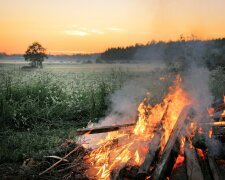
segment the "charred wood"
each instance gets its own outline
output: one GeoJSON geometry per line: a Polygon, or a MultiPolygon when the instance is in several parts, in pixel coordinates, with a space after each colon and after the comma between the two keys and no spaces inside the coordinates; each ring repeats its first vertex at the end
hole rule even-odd
{"type": "Polygon", "coordinates": [[[147,179],[145,178],[149,175],[148,174],[150,167],[153,163],[156,158],[156,157],[160,150],[160,141],[161,137],[160,133],[157,133],[153,138],[150,143],[148,152],[147,153],[147,154],[143,163],[140,167],[138,173],[138,179],[147,179]]]}
{"type": "Polygon", "coordinates": [[[106,126],[94,128],[93,128],[77,129],[76,134],[78,135],[91,134],[102,133],[114,131],[121,130],[119,129],[131,127],[136,125],[136,123],[131,123],[129,124],[118,125],[112,126],[106,126]]]}
{"type": "Polygon", "coordinates": [[[186,146],[184,151],[185,155],[186,167],[187,172],[188,180],[204,180],[204,177],[198,160],[195,148],[192,147],[192,148],[186,146]]]}
{"type": "MultiPolygon", "coordinates": [[[[137,124],[135,123],[129,123],[131,124],[126,124],[110,126],[105,126],[93,128],[85,128],[77,129],[76,133],[78,134],[76,135],[92,134],[103,133],[115,131],[119,130],[123,128],[133,127],[137,124]]],[[[201,126],[206,126],[225,127],[225,121],[221,121],[223,122],[217,122],[205,123],[201,123],[201,126]]],[[[219,118],[224,117],[225,119],[225,116],[211,116],[212,118],[217,117],[219,118]]]]}
{"type": "Polygon", "coordinates": [[[207,158],[211,173],[214,180],[222,180],[222,177],[220,173],[219,168],[214,158],[209,156],[207,158]]]}
{"type": "Polygon", "coordinates": [[[204,134],[197,134],[193,137],[192,141],[192,145],[196,148],[203,149],[203,150],[207,149],[206,141],[206,137],[208,137],[204,134]]]}
{"type": "Polygon", "coordinates": [[[195,148],[197,154],[198,160],[199,163],[202,171],[204,180],[212,180],[212,178],[209,166],[206,159],[206,151],[201,150],[203,149],[195,148]]]}
{"type": "Polygon", "coordinates": [[[148,151],[144,161],[140,167],[138,173],[138,179],[147,179],[145,178],[149,175],[148,174],[150,167],[156,158],[156,157],[160,150],[160,142],[162,135],[163,132],[162,128],[162,124],[166,117],[169,106],[169,104],[167,104],[167,106],[163,115],[160,122],[161,122],[158,126],[158,132],[156,132],[154,136],[149,145],[148,151]]]}
{"type": "Polygon", "coordinates": [[[127,165],[125,166],[121,169],[120,170],[116,169],[113,170],[110,175],[110,179],[115,180],[122,180],[127,179],[132,180],[136,180],[137,175],[138,171],[138,166],[127,165]]]}
{"type": "Polygon", "coordinates": [[[225,118],[225,115],[222,115],[224,111],[218,111],[220,112],[215,112],[214,114],[210,116],[210,118],[215,119],[221,119],[225,118]]]}
{"type": "Polygon", "coordinates": [[[212,127],[210,126],[215,127],[225,127],[225,121],[214,121],[216,122],[202,123],[199,125],[202,127],[212,127]]]}
{"type": "Polygon", "coordinates": [[[180,146],[179,139],[180,132],[183,127],[185,120],[186,120],[190,110],[190,106],[185,106],[187,107],[184,107],[180,114],[176,123],[173,129],[169,139],[167,143],[157,166],[151,178],[154,180],[159,180],[166,179],[166,177],[168,177],[172,169],[178,154],[180,146]]]}

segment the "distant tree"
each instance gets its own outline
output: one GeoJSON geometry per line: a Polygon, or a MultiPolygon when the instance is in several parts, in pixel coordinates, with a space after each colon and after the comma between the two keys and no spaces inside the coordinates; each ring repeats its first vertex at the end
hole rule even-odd
{"type": "Polygon", "coordinates": [[[3,52],[0,52],[0,58],[3,58],[7,56],[7,54],[3,52]]]}
{"type": "Polygon", "coordinates": [[[34,67],[38,67],[42,68],[43,67],[42,63],[46,57],[47,59],[48,57],[46,53],[45,54],[46,49],[39,43],[38,42],[34,42],[33,44],[29,46],[24,55],[24,57],[25,61],[29,61],[31,62],[31,66],[34,67]]]}

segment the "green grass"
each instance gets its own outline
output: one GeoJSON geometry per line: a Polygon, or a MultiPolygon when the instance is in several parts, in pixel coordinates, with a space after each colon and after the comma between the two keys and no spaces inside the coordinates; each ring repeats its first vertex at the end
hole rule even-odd
{"type": "Polygon", "coordinates": [[[58,124],[53,128],[49,128],[49,125],[41,124],[35,128],[31,131],[14,131],[10,130],[4,133],[2,138],[4,138],[1,143],[0,156],[1,154],[1,162],[21,162],[26,159],[28,158],[35,157],[42,157],[52,151],[53,152],[56,147],[62,143],[66,139],[75,139],[75,131],[76,127],[75,125],[74,127],[72,123],[68,124],[58,124]]]}
{"type": "MultiPolygon", "coordinates": [[[[0,71],[1,78],[0,81],[0,116],[1,130],[0,134],[1,138],[0,145],[2,147],[0,151],[0,162],[14,162],[21,161],[32,156],[43,156],[48,150],[53,150],[58,146],[66,139],[76,139],[75,132],[77,127],[85,127],[89,121],[96,122],[105,115],[110,106],[109,96],[116,90],[120,89],[124,83],[134,78],[143,77],[149,85],[151,92],[159,97],[159,94],[163,95],[169,84],[159,81],[159,78],[162,73],[161,71],[152,72],[146,71],[140,72],[125,70],[118,68],[105,71],[77,73],[69,72],[41,70],[29,71],[25,71],[15,68],[5,68],[0,71]]],[[[151,101],[156,102],[160,100],[156,98],[151,101]]]]}
{"type": "Polygon", "coordinates": [[[19,69],[11,68],[5,68],[0,70],[0,121],[1,125],[0,130],[0,147],[0,162],[4,162],[21,161],[28,157],[40,154],[47,151],[55,148],[67,138],[75,138],[75,132],[77,127],[84,127],[89,121],[96,122],[100,117],[104,116],[108,106],[107,98],[109,94],[120,88],[122,84],[131,74],[128,72],[123,72],[119,70],[113,70],[107,73],[105,72],[92,73],[88,72],[84,73],[55,72],[51,72],[43,70],[29,71],[23,71],[19,69]]]}
{"type": "Polygon", "coordinates": [[[216,99],[214,100],[222,100],[225,95],[225,72],[224,68],[220,67],[218,67],[218,68],[212,71],[211,70],[211,74],[209,86],[214,98],[216,99]]]}
{"type": "Polygon", "coordinates": [[[123,79],[126,75],[116,76],[113,74],[105,74],[97,73],[99,74],[83,73],[51,73],[43,71],[29,72],[24,72],[19,70],[17,71],[7,71],[1,72],[0,103],[0,114],[2,127],[8,127],[20,130],[30,128],[38,123],[43,122],[66,120],[71,120],[77,122],[83,121],[83,119],[94,119],[104,115],[104,111],[106,108],[106,104],[105,97],[116,89],[121,86],[123,79]]]}
{"type": "MultiPolygon", "coordinates": [[[[75,72],[52,71],[46,70],[24,71],[18,68],[12,67],[4,68],[0,68],[0,125],[0,163],[11,162],[21,162],[28,157],[41,156],[55,149],[66,139],[76,139],[75,133],[77,128],[85,127],[89,121],[96,122],[102,117],[105,116],[110,106],[109,96],[115,91],[121,88],[123,84],[133,78],[144,77],[151,77],[158,79],[160,72],[138,72],[126,70],[118,68],[105,71],[89,72],[91,71],[74,73],[75,72]]],[[[160,93],[157,89],[157,84],[152,83],[152,90],[156,89],[156,93],[160,93]]]]}
{"type": "MultiPolygon", "coordinates": [[[[18,162],[20,163],[27,158],[34,157],[42,157],[53,153],[56,148],[67,139],[76,139],[75,133],[77,128],[85,127],[90,121],[97,122],[100,118],[105,116],[110,109],[111,102],[109,98],[112,93],[119,89],[130,80],[140,77],[142,82],[147,84],[147,91],[151,92],[151,102],[154,104],[160,102],[167,93],[168,86],[172,84],[175,74],[167,72],[166,70],[146,71],[134,70],[115,68],[110,70],[93,72],[89,71],[81,72],[63,71],[63,69],[51,71],[48,69],[29,71],[24,71],[16,67],[11,66],[9,67],[0,67],[0,148],[0,163],[4,163],[9,162],[13,163],[18,162]],[[167,79],[163,81],[158,80],[160,76],[165,76],[167,79]]],[[[221,68],[211,72],[210,87],[214,97],[222,98],[225,90],[224,75],[225,74],[221,68]]]]}

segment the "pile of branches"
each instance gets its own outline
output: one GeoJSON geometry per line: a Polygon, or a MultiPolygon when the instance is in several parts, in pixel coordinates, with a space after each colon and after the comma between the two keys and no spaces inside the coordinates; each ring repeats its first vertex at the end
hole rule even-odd
{"type": "Polygon", "coordinates": [[[74,141],[68,140],[66,140],[56,151],[51,153],[52,155],[37,159],[33,158],[25,160],[18,173],[17,177],[22,177],[26,179],[41,179],[45,180],[46,179],[88,179],[86,175],[85,174],[85,170],[86,172],[88,166],[87,165],[83,159],[91,150],[92,149],[87,149],[83,147],[84,143],[78,143],[74,141]]]}

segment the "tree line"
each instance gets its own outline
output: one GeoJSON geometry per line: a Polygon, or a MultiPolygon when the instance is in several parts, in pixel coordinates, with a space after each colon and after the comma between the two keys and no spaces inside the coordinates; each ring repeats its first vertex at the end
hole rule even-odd
{"type": "Polygon", "coordinates": [[[179,68],[183,68],[188,65],[194,62],[199,65],[205,65],[210,69],[214,69],[219,66],[225,67],[225,38],[204,41],[202,40],[186,40],[182,38],[177,41],[164,42],[160,41],[158,42],[154,41],[150,42],[145,45],[137,44],[133,46],[123,47],[110,48],[103,52],[97,60],[97,62],[115,63],[140,62],[150,63],[151,62],[163,62],[170,66],[178,66],[179,68]]]}

